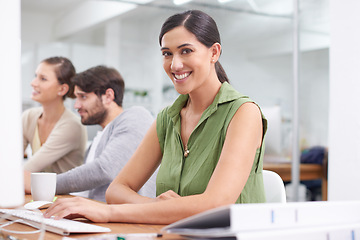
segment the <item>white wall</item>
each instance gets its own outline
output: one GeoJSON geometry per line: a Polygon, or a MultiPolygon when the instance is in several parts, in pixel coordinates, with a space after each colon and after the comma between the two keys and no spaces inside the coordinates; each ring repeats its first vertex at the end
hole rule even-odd
{"type": "Polygon", "coordinates": [[[20,32],[20,0],[8,1],[0,1],[0,31],[2,35],[0,39],[0,106],[1,110],[0,125],[1,138],[0,139],[0,208],[7,207],[20,207],[24,202],[23,172],[22,165],[23,153],[22,149],[21,116],[21,92],[20,85],[21,81],[20,74],[20,62],[21,54],[20,49],[21,45],[20,32]]]}
{"type": "Polygon", "coordinates": [[[48,42],[52,40],[52,30],[53,32],[52,26],[54,21],[54,17],[50,15],[44,13],[38,12],[31,12],[22,10],[21,15],[21,38],[26,40],[26,42],[35,43],[41,43],[48,42]]]}
{"type": "MultiPolygon", "coordinates": [[[[230,78],[231,84],[239,91],[248,95],[256,101],[263,107],[267,107],[275,105],[281,106],[282,115],[284,119],[283,123],[283,127],[287,127],[292,125],[287,121],[291,121],[292,111],[292,57],[291,53],[273,55],[255,58],[243,56],[237,50],[231,54],[225,51],[224,55],[221,58],[221,62],[227,73],[230,78]]],[[[309,51],[301,53],[301,70],[299,84],[299,109],[300,139],[301,147],[309,147],[317,145],[327,146],[328,142],[328,110],[329,90],[328,71],[329,67],[328,62],[328,49],[319,49],[315,51],[309,51]]],[[[287,140],[284,143],[285,152],[291,146],[291,142],[287,140]]],[[[290,136],[283,136],[282,138],[291,139],[290,136]]],[[[229,46],[224,46],[225,50],[229,46]]]]}
{"type": "Polygon", "coordinates": [[[330,60],[330,99],[329,144],[329,163],[328,200],[360,200],[360,191],[358,187],[360,180],[360,109],[359,105],[360,101],[360,34],[359,26],[360,18],[359,12],[360,6],[360,2],[356,0],[347,0],[343,1],[331,0],[330,5],[331,37],[330,60]]]}

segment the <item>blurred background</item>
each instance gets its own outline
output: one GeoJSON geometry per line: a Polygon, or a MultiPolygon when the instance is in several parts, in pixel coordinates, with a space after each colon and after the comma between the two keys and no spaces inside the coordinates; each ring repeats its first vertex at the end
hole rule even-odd
{"type": "MultiPolygon", "coordinates": [[[[31,91],[30,84],[37,66],[41,60],[48,57],[58,55],[70,58],[79,72],[96,65],[102,64],[116,68],[125,79],[126,89],[124,100],[124,108],[134,105],[143,105],[156,116],[161,109],[172,102],[178,95],[162,68],[162,58],[158,41],[158,35],[162,24],[166,18],[175,13],[190,9],[203,10],[214,18],[217,23],[222,39],[222,54],[220,61],[228,75],[231,83],[239,92],[248,95],[260,105],[269,121],[269,130],[266,140],[266,151],[267,159],[286,161],[291,160],[293,95],[293,1],[285,0],[203,0],[182,1],[178,0],[63,0],[59,1],[43,0],[21,0],[22,74],[23,110],[37,105],[30,97],[31,91]]],[[[300,0],[300,22],[299,37],[300,41],[299,82],[299,140],[301,149],[317,146],[328,146],[329,79],[329,0],[300,0]]],[[[88,127],[90,141],[98,127],[88,127]]],[[[73,100],[67,100],[67,106],[73,109],[73,100]]]]}

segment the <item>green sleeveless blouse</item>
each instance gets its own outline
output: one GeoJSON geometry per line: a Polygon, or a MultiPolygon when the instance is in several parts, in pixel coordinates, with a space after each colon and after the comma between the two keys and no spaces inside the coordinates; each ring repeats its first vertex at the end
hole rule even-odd
{"type": "MultiPolygon", "coordinates": [[[[204,192],[216,166],[222,150],[225,139],[228,126],[233,116],[241,105],[246,102],[254,102],[246,96],[240,94],[229,84],[225,82],[221,87],[212,104],[205,110],[193,132],[190,135],[188,142],[189,155],[185,158],[184,155],[184,149],[180,134],[181,123],[180,112],[186,103],[189,95],[180,95],[173,105],[165,108],[158,114],[156,122],[157,133],[163,157],[156,181],[157,195],[172,190],[181,196],[200,194],[204,192]]],[[[265,197],[262,173],[264,149],[264,144],[257,150],[250,175],[236,203],[258,203],[265,202],[265,197]]],[[[263,137],[267,128],[267,122],[263,115],[263,137]]]]}

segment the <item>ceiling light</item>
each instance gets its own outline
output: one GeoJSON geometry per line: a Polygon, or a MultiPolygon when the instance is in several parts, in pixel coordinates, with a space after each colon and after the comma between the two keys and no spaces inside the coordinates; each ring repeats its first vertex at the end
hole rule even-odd
{"type": "Polygon", "coordinates": [[[193,0],[173,0],[173,3],[176,5],[181,5],[189,2],[193,0]]]}
{"type": "Polygon", "coordinates": [[[219,3],[226,3],[231,1],[233,0],[218,0],[219,3]]]}

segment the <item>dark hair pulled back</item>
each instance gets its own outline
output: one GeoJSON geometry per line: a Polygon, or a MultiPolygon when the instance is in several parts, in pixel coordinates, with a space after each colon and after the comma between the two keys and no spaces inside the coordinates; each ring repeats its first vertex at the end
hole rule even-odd
{"type": "Polygon", "coordinates": [[[74,86],[72,83],[71,79],[74,75],[75,77],[76,72],[75,68],[70,60],[64,57],[57,56],[55,57],[51,57],[43,60],[42,63],[45,63],[54,66],[55,72],[57,79],[60,84],[66,84],[70,87],[69,88],[68,92],[62,97],[65,101],[66,97],[75,98],[74,91],[74,86]]]}
{"type": "MultiPolygon", "coordinates": [[[[159,36],[159,44],[161,45],[162,38],[167,32],[179,26],[184,26],[188,31],[192,33],[196,36],[197,40],[209,48],[215,43],[221,44],[220,36],[215,20],[207,14],[201,11],[197,10],[189,10],[182,13],[179,13],[169,17],[162,26],[159,36]]],[[[229,82],[228,78],[226,74],[218,60],[215,64],[216,73],[221,83],[225,82],[229,82]]]]}

